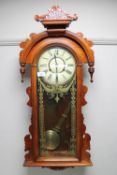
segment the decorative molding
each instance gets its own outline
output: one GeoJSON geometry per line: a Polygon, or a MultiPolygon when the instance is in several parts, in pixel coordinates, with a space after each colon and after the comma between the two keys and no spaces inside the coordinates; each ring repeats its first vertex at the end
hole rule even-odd
{"type": "Polygon", "coordinates": [[[77,20],[77,18],[78,18],[76,14],[72,15],[69,14],[65,12],[58,6],[53,6],[52,8],[47,11],[49,12],[43,15],[36,15],[35,18],[36,21],[41,21],[41,22],[45,20],[68,20],[72,21],[73,20],[77,20]]]}
{"type": "Polygon", "coordinates": [[[49,12],[43,15],[37,15],[36,14],[35,19],[37,22],[41,22],[44,27],[48,29],[56,29],[56,27],[60,29],[64,29],[68,27],[72,21],[74,21],[78,19],[77,15],[75,14],[72,15],[65,12],[58,6],[53,6],[52,8],[47,11],[49,12]]]}
{"type": "MultiPolygon", "coordinates": [[[[92,43],[95,45],[117,45],[117,39],[98,39],[92,38],[94,39],[90,38],[88,39],[94,42],[92,43]]],[[[25,40],[23,39],[12,39],[8,40],[6,39],[2,39],[4,40],[0,40],[0,46],[19,46],[19,44],[23,41],[25,40]]]]}

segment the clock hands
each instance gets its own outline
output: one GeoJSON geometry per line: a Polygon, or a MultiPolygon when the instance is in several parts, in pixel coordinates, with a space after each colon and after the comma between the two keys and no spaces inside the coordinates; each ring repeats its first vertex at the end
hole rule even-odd
{"type": "Polygon", "coordinates": [[[57,59],[56,54],[57,53],[58,55],[58,50],[59,49],[55,50],[54,56],[56,69],[56,82],[58,85],[58,65],[56,57],[57,59]]]}
{"type": "Polygon", "coordinates": [[[56,46],[56,47],[51,48],[44,52],[41,57],[39,62],[38,67],[40,72],[44,72],[45,73],[42,80],[43,82],[48,84],[52,86],[52,85],[55,86],[57,92],[57,88],[60,84],[61,85],[63,86],[65,83],[70,81],[75,71],[75,64],[73,56],[65,49],[61,48],[58,47],[60,46],[56,46]]]}

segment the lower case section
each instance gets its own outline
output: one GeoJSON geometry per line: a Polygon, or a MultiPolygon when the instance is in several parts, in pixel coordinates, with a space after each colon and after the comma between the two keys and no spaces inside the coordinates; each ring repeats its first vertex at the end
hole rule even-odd
{"type": "Polygon", "coordinates": [[[56,167],[55,168],[59,167],[57,168],[61,167],[59,168],[75,167],[91,166],[92,166],[92,162],[87,162],[83,161],[79,162],[75,160],[68,160],[64,161],[66,160],[60,161],[56,160],[58,161],[53,160],[49,161],[51,160],[45,161],[41,161],[41,160],[39,161],[35,161],[37,162],[32,161],[28,161],[24,162],[24,166],[31,167],[46,167],[50,168],[48,167],[52,168],[56,167]]]}

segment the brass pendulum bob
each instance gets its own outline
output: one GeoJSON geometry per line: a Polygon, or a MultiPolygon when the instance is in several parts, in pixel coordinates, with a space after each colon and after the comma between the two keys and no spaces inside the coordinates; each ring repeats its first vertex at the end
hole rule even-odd
{"type": "Polygon", "coordinates": [[[53,129],[49,130],[48,129],[45,133],[46,143],[46,149],[48,150],[52,150],[50,151],[57,149],[59,147],[60,143],[60,138],[61,128],[66,119],[68,115],[67,115],[69,112],[70,108],[70,104],[69,104],[65,111],[62,115],[62,116],[59,120],[57,124],[53,129]]]}

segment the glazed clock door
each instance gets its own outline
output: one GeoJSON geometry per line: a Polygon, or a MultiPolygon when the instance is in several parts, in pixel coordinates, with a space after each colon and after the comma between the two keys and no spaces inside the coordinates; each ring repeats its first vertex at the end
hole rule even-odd
{"type": "Polygon", "coordinates": [[[38,59],[37,65],[38,69],[37,75],[38,87],[39,109],[39,143],[40,147],[39,148],[40,156],[51,157],[63,157],[76,156],[76,99],[76,61],[74,56],[69,50],[64,47],[56,46],[52,46],[54,47],[49,47],[42,52],[38,59]]]}

